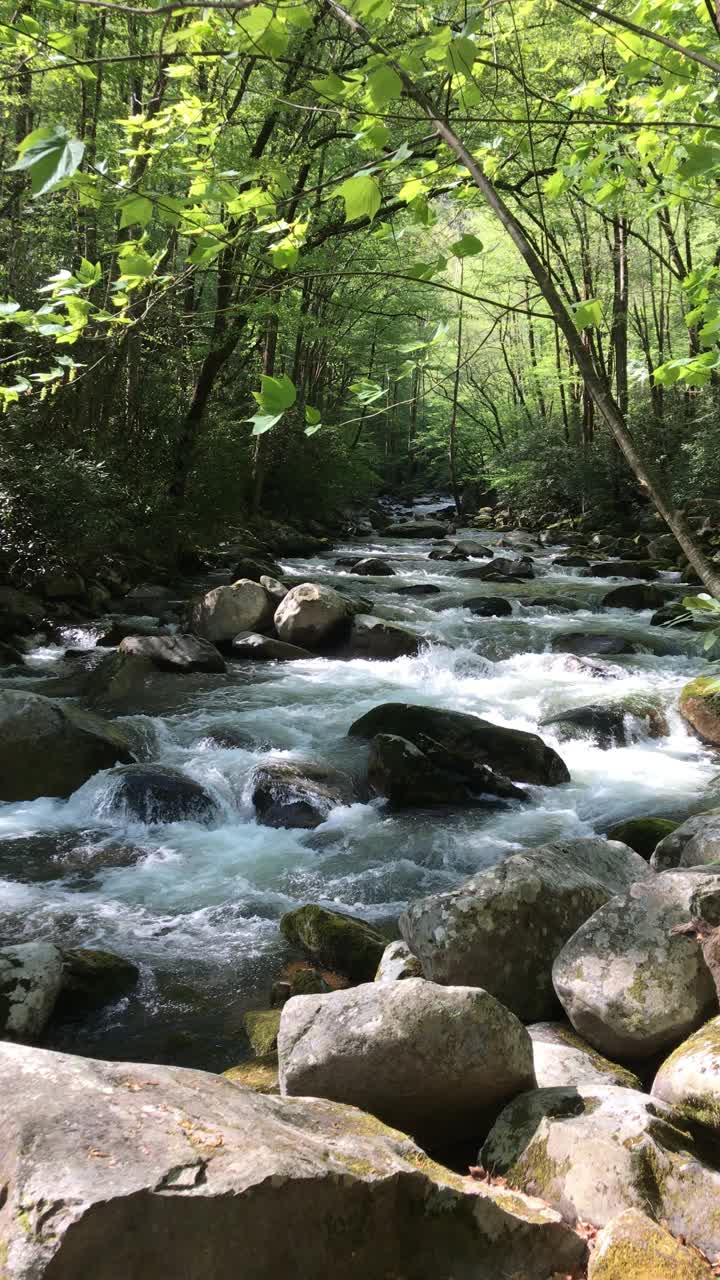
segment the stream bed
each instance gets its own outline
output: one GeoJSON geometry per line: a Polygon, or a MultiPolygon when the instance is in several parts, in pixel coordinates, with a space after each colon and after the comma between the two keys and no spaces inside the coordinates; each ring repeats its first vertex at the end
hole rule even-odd
{"type": "MultiPolygon", "coordinates": [[[[95,1056],[169,1062],[221,1070],[247,1056],[241,1017],[248,1007],[267,1004],[267,990],[289,956],[277,928],[282,913],[310,900],[366,917],[394,937],[396,917],[410,899],[448,888],[513,851],[554,839],[600,833],[627,816],[681,817],[720,801],[716,755],[688,732],[675,708],[681,685],[706,667],[696,632],[650,626],[650,612],[598,608],[603,596],[623,579],[583,578],[581,571],[552,565],[563,544],[533,549],[536,578],[515,584],[479,582],[460,576],[469,564],[427,560],[430,542],[377,537],[338,544],[323,558],[282,560],[283,570],[293,581],[321,581],[372,600],[374,613],[412,628],[430,642],[420,656],[387,662],[322,658],[284,663],[230,663],[225,676],[182,676],[141,715],[125,717],[141,758],[179,767],[209,788],[219,802],[221,817],[208,825],[187,822],[151,827],[104,814],[105,775],[98,774],[70,798],[0,805],[0,932],[6,944],[40,938],[69,946],[102,947],[131,958],[141,966],[142,978],[135,994],[79,1022],[50,1027],[46,1045],[95,1056]],[[406,701],[475,713],[503,725],[539,732],[564,758],[573,780],[564,786],[530,788],[533,803],[498,811],[478,808],[394,813],[378,800],[337,809],[314,831],[275,829],[257,824],[249,798],[249,773],[267,755],[323,761],[361,775],[368,745],[346,736],[351,722],[383,701],[406,701]],[[560,741],[539,722],[556,712],[599,699],[643,692],[662,698],[669,719],[669,736],[603,751],[583,736],[560,741]],[[558,632],[579,631],[629,635],[644,651],[608,658],[621,672],[611,682],[576,669],[550,647],[558,632]],[[362,578],[334,565],[337,557],[387,558],[397,576],[362,578]],[[462,606],[477,595],[505,596],[512,601],[512,617],[482,618],[462,606]],[[586,608],[567,614],[527,602],[533,597],[580,600],[586,608]],[[410,597],[397,589],[422,583],[436,586],[436,594],[410,597]]],[[[79,659],[54,646],[29,655],[36,671],[12,685],[43,690],[43,676],[67,673],[79,659]]],[[[92,649],[104,626],[101,621],[67,636],[68,647],[92,649]]],[[[504,535],[467,529],[457,536],[494,545],[504,535]]],[[[192,585],[198,590],[229,579],[217,576],[192,585]]]]}

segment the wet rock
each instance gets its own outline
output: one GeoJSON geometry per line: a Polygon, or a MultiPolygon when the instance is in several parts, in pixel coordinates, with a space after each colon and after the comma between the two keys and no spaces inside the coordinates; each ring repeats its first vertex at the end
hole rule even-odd
{"type": "Polygon", "coordinates": [[[524,556],[519,559],[512,559],[505,557],[496,557],[485,564],[479,565],[460,571],[459,577],[485,580],[508,581],[525,580],[535,578],[534,569],[532,561],[529,557],[524,556]]]}
{"type": "Polygon", "coordinates": [[[588,567],[590,563],[589,559],[585,555],[577,554],[572,554],[568,555],[557,556],[553,558],[553,565],[561,567],[588,567]]]}
{"type": "Polygon", "coordinates": [[[605,679],[616,679],[624,676],[625,672],[623,668],[615,664],[605,662],[600,659],[571,654],[568,654],[562,664],[564,669],[594,678],[605,679]]]}
{"type": "Polygon", "coordinates": [[[462,607],[479,616],[487,617],[510,616],[512,612],[512,603],[508,598],[493,596],[473,597],[462,601],[462,607]]]}
{"type": "Polygon", "coordinates": [[[83,948],[62,951],[63,967],[62,992],[58,1010],[63,1013],[100,1006],[116,999],[134,989],[139,980],[140,974],[138,966],[125,958],[104,950],[83,948]]]}
{"type": "Polygon", "coordinates": [[[668,602],[654,612],[650,620],[652,626],[668,626],[672,624],[680,624],[693,630],[704,630],[710,625],[702,620],[693,617],[680,602],[668,602]]]}
{"type": "Polygon", "coordinates": [[[53,1011],[63,983],[63,959],[61,951],[55,946],[47,942],[35,941],[0,950],[0,1037],[23,1040],[37,1039],[43,1031],[53,1011]]]}
{"type": "Polygon", "coordinates": [[[668,533],[656,535],[649,539],[647,546],[647,556],[652,560],[658,560],[673,559],[679,554],[679,546],[673,534],[668,533]]]}
{"type": "Polygon", "coordinates": [[[44,619],[46,610],[44,604],[36,597],[7,586],[0,586],[0,637],[4,638],[26,634],[40,627],[44,619]]]}
{"type": "Polygon", "coordinates": [[[592,656],[599,654],[631,654],[636,652],[636,645],[622,633],[602,633],[574,631],[559,633],[552,637],[551,646],[553,652],[569,653],[579,657],[592,656]]]}
{"type": "Polygon", "coordinates": [[[685,720],[695,731],[702,740],[713,745],[720,745],[720,679],[716,676],[704,676],[695,679],[684,686],[680,694],[679,711],[685,720]]]}
{"type": "Polygon", "coordinates": [[[279,637],[282,641],[315,650],[324,648],[347,637],[350,630],[354,610],[348,600],[332,588],[310,583],[305,583],[292,588],[278,606],[274,616],[275,626],[279,637]]]}
{"type": "Polygon", "coordinates": [[[122,815],[129,820],[152,824],[185,821],[206,822],[217,816],[218,807],[214,799],[202,785],[175,768],[149,764],[135,764],[112,769],[106,777],[106,789],[100,798],[99,811],[101,815],[122,815]]]}
{"type": "Polygon", "coordinates": [[[247,1011],[243,1018],[243,1027],[247,1035],[256,1058],[267,1056],[277,1051],[277,1040],[281,1013],[280,1009],[255,1009],[247,1011]]]}
{"type": "Polygon", "coordinates": [[[453,562],[464,561],[470,558],[452,546],[442,545],[433,549],[428,555],[428,559],[432,561],[453,562]]]}
{"type": "Polygon", "coordinates": [[[492,550],[483,544],[473,540],[460,540],[454,543],[454,547],[462,556],[470,558],[492,558],[493,554],[492,550]]]}
{"type": "Polygon", "coordinates": [[[347,643],[347,656],[380,660],[391,660],[405,656],[415,656],[427,645],[422,637],[402,626],[367,614],[358,614],[353,618],[351,630],[347,643]]]}
{"type": "Polygon", "coordinates": [[[260,583],[263,576],[276,580],[282,576],[283,571],[281,565],[269,558],[270,557],[244,557],[236,565],[233,571],[233,581],[245,579],[260,583]]]}
{"type": "Polygon", "coordinates": [[[720,1136],[720,1017],[715,1017],[706,1023],[676,1049],[662,1064],[655,1078],[651,1093],[670,1105],[687,1120],[702,1125],[720,1136]]]}
{"type": "Polygon", "coordinates": [[[188,674],[196,672],[211,673],[223,673],[226,668],[225,660],[213,644],[192,635],[181,634],[159,636],[132,635],[122,640],[118,647],[118,655],[125,659],[135,659],[147,662],[160,671],[181,674],[188,674]]]}
{"type": "Polygon", "coordinates": [[[422,539],[443,538],[447,532],[447,524],[428,519],[418,519],[391,524],[384,533],[389,538],[405,538],[422,539]]]}
{"type": "Polygon", "coordinates": [[[674,1110],[659,1100],[632,1089],[581,1084],[570,1088],[543,1089],[527,1093],[508,1105],[497,1121],[481,1152],[483,1166],[557,1208],[569,1222],[581,1219],[601,1228],[626,1208],[649,1210],[674,1233],[714,1256],[720,1246],[720,1224],[716,1210],[720,1186],[720,1173],[705,1162],[694,1140],[674,1110]]]}
{"type": "Polygon", "coordinates": [[[720,912],[720,875],[692,872],[669,872],[645,878],[608,902],[582,923],[558,955],[553,966],[553,985],[575,1030],[604,1054],[621,1060],[640,1061],[675,1046],[717,1009],[716,989],[698,940],[674,931],[694,919],[713,921],[720,912]]]}
{"type": "Polygon", "coordinates": [[[584,1260],[585,1244],[556,1212],[523,1195],[462,1178],[437,1165],[407,1138],[356,1109],[316,1099],[282,1099],[239,1088],[225,1077],[152,1064],[106,1063],[7,1044],[0,1046],[0,1119],[6,1163],[13,1171],[1,1217],[8,1280],[32,1276],[34,1280],[122,1280],[177,1276],[256,1280],[287,1276],[324,1280],[336,1274],[350,1280],[395,1275],[414,1280],[453,1275],[495,1280],[505,1271],[523,1274],[523,1280],[544,1280],[553,1269],[572,1271],[584,1260]]]}
{"type": "Polygon", "coordinates": [[[653,610],[658,609],[666,603],[666,593],[656,587],[638,583],[623,585],[615,588],[604,596],[602,600],[602,606],[606,608],[620,608],[636,610],[653,610]]]}
{"type": "Polygon", "coordinates": [[[316,656],[309,651],[295,645],[285,643],[276,639],[253,632],[242,632],[233,639],[232,646],[233,656],[244,660],[261,661],[289,661],[310,659],[316,656]]]}
{"type": "Polygon", "coordinates": [[[169,588],[161,584],[155,583],[142,583],[137,585],[128,591],[125,598],[130,601],[135,602],[161,601],[170,599],[173,593],[169,588]]]}
{"type": "Polygon", "coordinates": [[[192,606],[190,615],[192,629],[198,635],[214,644],[229,644],[237,634],[244,631],[261,632],[271,627],[276,606],[281,608],[260,583],[244,578],[230,585],[218,587],[210,591],[192,606]]]}
{"type": "Polygon", "coordinates": [[[720,863],[720,807],[693,815],[680,825],[675,824],[675,829],[665,834],[656,846],[651,859],[651,864],[657,871],[664,871],[676,867],[691,867],[716,863],[720,863]]]}
{"type": "MultiPolygon", "coordinates": [[[[649,861],[658,843],[673,832],[680,824],[667,819],[652,817],[639,817],[624,820],[610,828],[606,834],[608,839],[624,843],[641,855],[645,860],[649,861]]],[[[720,844],[717,852],[720,856],[720,844]]]]}
{"type": "Polygon", "coordinates": [[[634,579],[642,579],[649,581],[659,578],[659,571],[651,564],[646,562],[633,560],[617,560],[613,561],[599,562],[592,563],[586,572],[589,577],[624,577],[634,579]]]}
{"type": "Polygon", "coordinates": [[[392,805],[400,808],[471,803],[475,797],[484,795],[526,801],[528,795],[506,778],[483,765],[470,763],[464,755],[453,756],[449,750],[439,749],[428,739],[423,750],[407,739],[391,734],[380,734],[372,739],[368,763],[368,776],[371,788],[376,794],[386,797],[392,805]]]}
{"type": "Polygon", "coordinates": [[[98,771],[134,759],[129,740],[116,726],[69,703],[59,703],[37,694],[5,689],[0,691],[0,801],[32,800],[42,796],[67,797],[98,771]]]}
{"type": "Polygon", "coordinates": [[[521,782],[557,785],[569,780],[569,772],[558,754],[536,735],[500,726],[470,714],[405,703],[384,703],[375,707],[351,725],[348,735],[371,739],[379,734],[391,734],[407,739],[423,752],[430,742],[435,750],[447,755],[449,764],[456,769],[459,761],[464,761],[468,769],[484,765],[507,778],[521,782]]]}
{"type": "Polygon", "coordinates": [[[533,1045],[533,1060],[537,1087],[541,1089],[579,1085],[613,1085],[635,1089],[642,1087],[638,1077],[624,1067],[607,1059],[579,1037],[568,1023],[561,1022],[540,1022],[529,1025],[527,1029],[533,1045]]]}
{"type": "Polygon", "coordinates": [[[286,941],[303,952],[312,960],[328,970],[342,974],[354,982],[371,982],[375,975],[387,944],[387,938],[364,920],[312,904],[308,904],[284,914],[280,921],[280,930],[286,941]]]}
{"type": "Polygon", "coordinates": [[[563,740],[581,735],[589,736],[602,750],[626,746],[635,741],[648,738],[653,739],[667,736],[669,732],[668,722],[661,705],[653,698],[640,695],[632,695],[615,701],[575,707],[546,718],[539,723],[541,727],[552,726],[563,740]]]}
{"type": "Polygon", "coordinates": [[[375,982],[398,981],[413,977],[422,977],[422,969],[419,959],[412,954],[406,944],[399,939],[386,945],[375,976],[375,982]]]}
{"type": "Polygon", "coordinates": [[[708,1263],[694,1250],[688,1249],[667,1230],[638,1209],[626,1210],[610,1220],[596,1238],[588,1270],[588,1280],[712,1280],[713,1273],[708,1263]]]}
{"type": "Polygon", "coordinates": [[[350,570],[351,573],[363,576],[395,576],[395,572],[391,566],[387,561],[377,557],[369,557],[354,562],[350,570]]]}
{"type": "Polygon", "coordinates": [[[396,588],[397,594],[414,597],[415,596],[420,597],[442,593],[442,587],[431,583],[417,583],[396,588]]]}
{"type": "Polygon", "coordinates": [[[480,1132],[505,1101],[533,1085],[532,1046],[527,1032],[518,1019],[485,991],[468,987],[440,987],[421,978],[408,978],[404,982],[371,983],[321,996],[306,996],[293,999],[283,1007],[278,1042],[281,1094],[323,1097],[360,1106],[384,1121],[423,1138],[448,1141],[480,1132]]]}
{"type": "Polygon", "coordinates": [[[163,634],[158,618],[148,622],[142,622],[131,618],[126,620],[115,620],[101,635],[96,642],[96,647],[116,647],[126,638],[130,636],[158,636],[163,634]]]}
{"type": "Polygon", "coordinates": [[[0,666],[4,667],[19,666],[23,666],[25,662],[24,656],[18,649],[11,645],[0,641],[0,666]]]}
{"type": "Polygon", "coordinates": [[[349,776],[325,764],[309,761],[272,760],[256,767],[251,778],[252,800],[259,822],[264,826],[310,829],[324,822],[333,808],[354,803],[357,797],[352,780],[349,776]]]}
{"type": "Polygon", "coordinates": [[[576,598],[562,595],[557,597],[553,596],[519,597],[518,602],[525,607],[537,607],[542,608],[552,613],[575,612],[586,610],[591,607],[587,602],[576,598]]]}
{"type": "Polygon", "coordinates": [[[288,593],[288,588],[279,580],[271,576],[263,574],[259,580],[260,585],[264,587],[270,597],[278,604],[283,600],[288,593]]]}
{"type": "Polygon", "coordinates": [[[513,855],[497,866],[482,871],[455,888],[411,903],[399,920],[400,931],[411,951],[419,957],[426,977],[443,984],[472,984],[488,991],[526,1022],[556,1017],[559,1007],[552,982],[552,963],[581,924],[614,895],[627,889],[633,882],[654,875],[639,856],[622,845],[592,838],[556,842],[513,855]]]}
{"type": "Polygon", "coordinates": [[[232,1083],[241,1087],[263,1095],[279,1095],[279,1084],[277,1055],[276,1051],[261,1057],[257,1057],[229,1069],[223,1072],[223,1077],[232,1083]]]}

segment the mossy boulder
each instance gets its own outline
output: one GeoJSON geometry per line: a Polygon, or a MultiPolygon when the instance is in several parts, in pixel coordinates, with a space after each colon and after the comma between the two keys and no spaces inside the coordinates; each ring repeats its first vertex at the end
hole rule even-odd
{"type": "Polygon", "coordinates": [[[83,1009],[104,1004],[126,994],[137,986],[140,975],[139,968],[135,963],[114,953],[97,949],[82,948],[63,951],[63,989],[60,1002],[60,1010],[64,1012],[70,1009],[83,1009]]]}
{"type": "Polygon", "coordinates": [[[695,1250],[688,1249],[667,1230],[639,1209],[628,1209],[611,1220],[597,1236],[588,1269],[588,1280],[712,1280],[713,1272],[708,1262],[695,1250]]]}
{"type": "Polygon", "coordinates": [[[254,1009],[246,1012],[243,1018],[243,1026],[249,1040],[255,1056],[262,1058],[275,1053],[277,1049],[277,1040],[281,1013],[280,1009],[254,1009]]]}
{"type": "Polygon", "coordinates": [[[680,693],[679,710],[685,720],[695,731],[702,740],[716,746],[720,744],[720,678],[716,676],[701,676],[685,685],[680,693]]]}
{"type": "Polygon", "coordinates": [[[234,1084],[261,1094],[270,1095],[279,1095],[279,1089],[277,1051],[264,1056],[254,1058],[246,1062],[242,1063],[223,1072],[223,1076],[234,1084]]]}
{"type": "Polygon", "coordinates": [[[275,759],[258,765],[253,772],[250,780],[252,799],[259,823],[273,827],[312,829],[325,821],[333,808],[350,805],[357,799],[354,783],[350,776],[321,762],[275,759]]]}
{"type": "Polygon", "coordinates": [[[660,588],[642,583],[634,583],[620,586],[612,590],[603,597],[601,605],[605,608],[615,608],[635,610],[656,610],[662,607],[666,602],[666,594],[660,588]]]}
{"type": "Polygon", "coordinates": [[[675,1107],[683,1116],[712,1130],[716,1135],[720,1135],[720,1017],[715,1017],[706,1023],[675,1050],[660,1067],[652,1087],[652,1094],[675,1107]]]}
{"type": "Polygon", "coordinates": [[[286,940],[324,968],[339,973],[355,982],[368,982],[374,978],[387,943],[387,938],[363,920],[313,904],[308,904],[282,915],[279,929],[286,940]]]}
{"type": "Polygon", "coordinates": [[[534,1069],[538,1088],[569,1086],[580,1084],[615,1085],[639,1090],[642,1086],[638,1077],[628,1069],[609,1060],[580,1038],[569,1024],[561,1022],[543,1022],[529,1025],[527,1029],[533,1045],[534,1069]]]}
{"type": "Polygon", "coordinates": [[[720,861],[720,807],[693,815],[681,824],[677,825],[673,831],[665,835],[655,848],[651,860],[651,864],[658,872],[677,867],[689,867],[713,864],[720,861]]]}
{"type": "Polygon", "coordinates": [[[657,845],[666,837],[676,830],[679,824],[671,820],[649,816],[627,819],[616,824],[607,831],[607,839],[619,841],[627,845],[649,861],[657,845]]]}
{"type": "Polygon", "coordinates": [[[651,697],[636,694],[610,701],[583,705],[560,712],[541,721],[541,727],[552,727],[562,740],[579,736],[588,737],[602,749],[626,746],[640,739],[665,737],[669,732],[668,722],[661,704],[658,700],[651,697]]]}

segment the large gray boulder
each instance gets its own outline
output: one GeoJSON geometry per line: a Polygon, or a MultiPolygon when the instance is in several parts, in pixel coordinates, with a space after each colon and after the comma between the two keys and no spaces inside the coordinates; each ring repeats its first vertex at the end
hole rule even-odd
{"type": "Polygon", "coordinates": [[[286,941],[300,950],[313,961],[327,969],[338,973],[357,983],[372,981],[382,960],[387,942],[385,936],[363,919],[328,909],[312,902],[283,914],[280,921],[280,930],[286,941]]]}
{"type": "Polygon", "coordinates": [[[506,1100],[534,1085],[531,1041],[520,1021],[485,991],[468,987],[440,987],[421,978],[407,978],[404,982],[372,983],[326,995],[297,996],[283,1007],[278,1042],[281,1094],[317,1096],[354,1104],[425,1141],[466,1137],[484,1130],[506,1100]]]}
{"type": "Polygon", "coordinates": [[[416,656],[427,644],[419,635],[400,625],[368,614],[358,614],[353,618],[351,630],[347,641],[349,657],[385,660],[391,660],[405,656],[416,656]]]}
{"type": "Polygon", "coordinates": [[[447,532],[447,525],[436,520],[419,518],[414,520],[405,521],[392,524],[385,529],[385,536],[392,538],[411,538],[415,539],[426,538],[443,538],[447,532]]]}
{"type": "Polygon", "coordinates": [[[217,587],[206,594],[192,606],[190,615],[192,630],[201,637],[215,644],[229,644],[237,634],[244,631],[261,632],[271,627],[277,602],[261,584],[247,579],[240,579],[230,585],[217,587]]]}
{"type": "Polygon", "coordinates": [[[552,982],[552,963],[579,925],[608,900],[634,882],[653,875],[642,858],[624,845],[595,838],[557,842],[512,855],[499,865],[483,871],[453,889],[411,903],[398,922],[402,936],[421,961],[425,977],[444,984],[468,984],[484,988],[528,1023],[555,1017],[559,1010],[552,982]]]}
{"type": "Polygon", "coordinates": [[[225,660],[214,645],[193,635],[147,635],[137,634],[124,637],[113,653],[107,655],[91,674],[86,689],[86,695],[93,704],[113,710],[143,710],[148,689],[156,680],[158,673],[181,675],[196,673],[223,673],[226,668],[225,660]]]}
{"type": "Polygon", "coordinates": [[[720,1136],[720,1017],[715,1017],[706,1023],[678,1047],[662,1064],[655,1077],[651,1092],[672,1106],[689,1120],[703,1125],[720,1136]]]}
{"type": "Polygon", "coordinates": [[[720,911],[720,874],[674,871],[648,877],[612,899],[583,922],[558,955],[553,968],[553,985],[576,1031],[604,1054],[621,1059],[641,1060],[674,1046],[718,1009],[714,983],[697,939],[674,931],[694,919],[714,921],[720,911]]]}
{"type": "Polygon", "coordinates": [[[59,948],[47,942],[36,941],[17,945],[0,951],[0,1037],[32,1041],[41,1034],[54,1008],[63,983],[63,957],[59,948]]]}
{"type": "Polygon", "coordinates": [[[369,739],[379,734],[392,734],[407,739],[424,752],[429,743],[439,756],[444,754],[450,767],[457,767],[458,762],[465,761],[468,767],[484,765],[515,781],[552,785],[568,782],[570,775],[560,756],[537,735],[497,725],[470,714],[413,704],[391,702],[378,705],[352,724],[349,730],[350,735],[369,739]]]}
{"type": "Polygon", "coordinates": [[[557,1208],[569,1222],[581,1219],[600,1228],[625,1209],[638,1208],[665,1223],[671,1231],[714,1257],[720,1249],[720,1216],[716,1210],[720,1193],[720,1172],[705,1160],[689,1131],[670,1106],[637,1090],[581,1084],[570,1088],[552,1088],[529,1092],[510,1103],[498,1119],[481,1150],[483,1167],[557,1208]]]}
{"type": "Polygon", "coordinates": [[[566,1022],[542,1022],[529,1025],[527,1029],[532,1042],[534,1069],[538,1089],[578,1085],[615,1085],[627,1088],[642,1088],[638,1077],[626,1068],[605,1058],[579,1037],[566,1022]]]}
{"type": "Polygon", "coordinates": [[[398,981],[413,977],[422,977],[422,970],[419,960],[410,951],[406,944],[399,939],[388,944],[384,950],[374,980],[378,982],[398,981]]]}
{"type": "Polygon", "coordinates": [[[527,801],[527,794],[501,775],[483,765],[469,764],[465,756],[453,757],[449,752],[436,749],[429,739],[425,752],[407,739],[391,734],[379,734],[372,740],[368,760],[368,779],[372,790],[398,808],[443,806],[472,803],[480,795],[527,801]]]}
{"type": "Polygon", "coordinates": [[[618,699],[584,705],[559,712],[541,721],[541,727],[551,726],[561,739],[577,737],[589,737],[602,749],[627,746],[638,740],[660,738],[669,734],[669,726],[661,703],[655,699],[647,696],[634,695],[618,699]]]}
{"type": "Polygon", "coordinates": [[[358,799],[352,779],[345,773],[321,762],[282,760],[266,761],[255,768],[250,780],[252,802],[259,822],[265,826],[312,829],[325,821],[333,808],[350,805],[358,799]]]}
{"type": "Polygon", "coordinates": [[[37,694],[4,688],[0,693],[0,801],[32,800],[42,796],[67,797],[97,772],[134,759],[129,741],[122,730],[110,723],[69,703],[56,702],[37,694]]]}
{"type": "Polygon", "coordinates": [[[527,1280],[545,1280],[552,1270],[573,1271],[584,1261],[585,1244],[555,1211],[524,1195],[462,1178],[434,1163],[411,1140],[356,1109],[313,1098],[291,1099],[263,1096],[220,1076],[165,1066],[98,1061],[7,1044],[0,1045],[0,1176],[6,1189],[0,1216],[5,1280],[180,1280],[269,1280],[283,1276],[322,1280],[339,1273],[348,1280],[401,1276],[406,1280],[496,1280],[506,1270],[527,1280]]]}
{"type": "Polygon", "coordinates": [[[274,615],[274,623],[279,637],[282,641],[312,650],[324,648],[347,637],[351,626],[354,610],[350,601],[332,588],[311,583],[305,583],[292,588],[278,605],[274,615]]]}
{"type": "Polygon", "coordinates": [[[652,866],[660,872],[676,867],[690,867],[720,862],[720,808],[715,808],[692,816],[663,838],[656,846],[650,860],[652,866]]]}
{"type": "Polygon", "coordinates": [[[128,820],[152,824],[185,821],[207,822],[217,816],[219,806],[206,788],[178,769],[167,766],[148,764],[137,764],[113,769],[107,775],[105,788],[100,796],[98,807],[101,816],[120,816],[128,820]]]}
{"type": "Polygon", "coordinates": [[[251,632],[241,632],[232,640],[232,652],[233,656],[243,660],[260,661],[292,661],[309,659],[315,656],[310,651],[295,645],[288,644],[274,638],[251,632]]]}

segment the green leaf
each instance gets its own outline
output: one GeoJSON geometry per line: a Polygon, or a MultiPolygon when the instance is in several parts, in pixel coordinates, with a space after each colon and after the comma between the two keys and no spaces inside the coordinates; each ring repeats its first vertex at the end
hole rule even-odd
{"type": "Polygon", "coordinates": [[[245,420],[253,423],[252,435],[257,436],[262,434],[271,429],[282,418],[282,412],[272,415],[257,414],[245,420]]]}
{"type": "Polygon", "coordinates": [[[214,235],[200,235],[197,240],[195,247],[188,256],[187,261],[196,266],[203,266],[207,265],[215,259],[225,246],[214,235]]]}
{"type": "Polygon", "coordinates": [[[133,276],[142,278],[146,278],[152,275],[153,271],[153,264],[151,258],[147,254],[142,251],[125,253],[119,257],[119,264],[121,272],[123,276],[133,276]]]}
{"type": "Polygon", "coordinates": [[[449,69],[455,74],[470,76],[478,51],[476,44],[466,36],[458,36],[448,44],[446,58],[449,69]]]}
{"type": "Polygon", "coordinates": [[[120,205],[120,230],[136,223],[143,227],[147,225],[153,216],[153,204],[148,198],[140,194],[134,194],[124,198],[120,205]]]}
{"type": "Polygon", "coordinates": [[[696,596],[691,596],[683,598],[682,603],[683,607],[693,612],[705,612],[720,613],[720,602],[706,593],[701,593],[696,596]]]}
{"type": "Polygon", "coordinates": [[[261,408],[270,414],[280,414],[295,403],[297,393],[293,381],[284,373],[279,379],[264,374],[261,378],[261,391],[253,393],[254,397],[261,408]]]}
{"type": "Polygon", "coordinates": [[[681,178],[693,178],[717,169],[720,165],[720,146],[706,143],[690,143],[685,146],[688,154],[686,159],[681,165],[679,171],[681,178]]]}
{"type": "Polygon", "coordinates": [[[484,247],[481,241],[473,235],[466,232],[458,241],[451,245],[450,251],[456,258],[463,258],[476,255],[482,252],[484,247]]]}
{"type": "Polygon", "coordinates": [[[314,424],[316,425],[307,426],[304,430],[304,434],[307,436],[311,436],[321,429],[321,424],[314,424]]]}
{"type": "Polygon", "coordinates": [[[30,175],[32,195],[42,195],[73,174],[79,166],[84,154],[85,144],[61,127],[38,128],[28,135],[19,145],[19,158],[8,171],[28,171],[30,175]]]}
{"type": "Polygon", "coordinates": [[[321,421],[321,414],[319,410],[308,405],[305,406],[305,421],[310,426],[318,426],[321,421]]]}
{"type": "Polygon", "coordinates": [[[546,179],[543,188],[546,195],[552,200],[557,199],[560,195],[564,193],[568,186],[568,178],[562,171],[558,170],[546,179]]]}
{"type": "Polygon", "coordinates": [[[400,97],[402,90],[402,81],[394,69],[387,64],[383,64],[372,71],[367,80],[367,92],[373,107],[380,112],[392,101],[400,97]]]}
{"type": "Polygon", "coordinates": [[[382,199],[380,189],[372,177],[357,175],[346,180],[337,190],[336,194],[343,197],[345,204],[345,221],[349,222],[365,217],[372,221],[380,206],[382,199]]]}
{"type": "Polygon", "coordinates": [[[602,322],[602,304],[600,300],[596,299],[590,299],[580,304],[575,308],[574,317],[575,323],[578,330],[591,327],[599,327],[602,322]]]}
{"type": "Polygon", "coordinates": [[[102,277],[102,267],[100,262],[93,264],[82,256],[80,266],[75,273],[78,280],[83,286],[91,286],[100,281],[102,277]]]}
{"type": "Polygon", "coordinates": [[[342,98],[348,86],[341,78],[332,72],[329,76],[311,81],[311,85],[321,97],[336,101],[342,98]]]}

